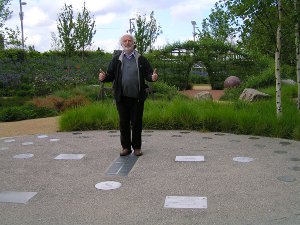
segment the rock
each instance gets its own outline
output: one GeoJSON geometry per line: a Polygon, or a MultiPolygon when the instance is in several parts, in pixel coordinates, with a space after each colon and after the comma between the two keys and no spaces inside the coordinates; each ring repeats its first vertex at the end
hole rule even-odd
{"type": "Polygon", "coordinates": [[[242,100],[248,101],[252,102],[257,100],[262,99],[270,98],[271,96],[262,92],[258,91],[254,89],[249,88],[245,88],[241,95],[240,95],[239,99],[242,100]]]}
{"type": "Polygon", "coordinates": [[[202,91],[198,93],[194,96],[196,98],[194,99],[201,100],[213,100],[211,93],[208,91],[202,91]]]}
{"type": "Polygon", "coordinates": [[[296,82],[294,80],[290,79],[285,79],[287,80],[282,80],[282,83],[292,85],[296,85],[296,82]]]}
{"type": "Polygon", "coordinates": [[[239,78],[235,76],[229,76],[229,77],[225,79],[224,84],[224,88],[231,88],[240,86],[241,82],[239,78]]]}

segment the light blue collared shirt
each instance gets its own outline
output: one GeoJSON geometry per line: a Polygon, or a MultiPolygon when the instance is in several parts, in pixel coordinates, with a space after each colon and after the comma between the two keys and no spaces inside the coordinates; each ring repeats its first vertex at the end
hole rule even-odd
{"type": "Polygon", "coordinates": [[[135,57],[135,51],[134,51],[129,55],[127,55],[124,51],[124,56],[128,59],[132,59],[130,58],[135,57]]]}

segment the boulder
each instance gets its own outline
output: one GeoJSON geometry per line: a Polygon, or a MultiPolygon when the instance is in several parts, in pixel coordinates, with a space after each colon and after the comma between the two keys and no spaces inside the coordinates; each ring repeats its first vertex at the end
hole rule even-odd
{"type": "Polygon", "coordinates": [[[194,98],[200,100],[213,100],[211,93],[208,91],[202,91],[200,92],[196,94],[195,94],[194,98]]]}
{"type": "Polygon", "coordinates": [[[258,91],[254,89],[249,88],[245,88],[241,95],[240,95],[239,99],[242,100],[248,101],[252,102],[257,100],[262,99],[270,98],[271,96],[265,93],[258,91]]]}
{"type": "Polygon", "coordinates": [[[297,84],[294,80],[290,79],[284,79],[283,78],[282,83],[290,85],[296,85],[297,84]]]}
{"type": "Polygon", "coordinates": [[[224,84],[224,88],[231,88],[240,86],[241,82],[239,78],[235,76],[229,76],[229,77],[225,79],[224,84]]]}

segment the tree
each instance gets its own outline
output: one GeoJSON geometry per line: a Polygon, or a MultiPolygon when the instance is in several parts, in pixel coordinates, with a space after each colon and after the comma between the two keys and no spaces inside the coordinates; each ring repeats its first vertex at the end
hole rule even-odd
{"type": "Polygon", "coordinates": [[[68,7],[65,3],[63,10],[62,8],[62,12],[58,14],[58,22],[57,27],[59,35],[59,39],[62,47],[66,55],[66,56],[70,56],[72,52],[74,52],[76,46],[75,35],[75,23],[73,20],[73,10],[72,5],[68,5],[68,7]]]}
{"type": "Polygon", "coordinates": [[[8,6],[11,0],[1,0],[0,3],[0,27],[1,29],[4,25],[6,21],[9,17],[11,14],[13,12],[9,10],[8,6]]]}
{"type": "Polygon", "coordinates": [[[281,70],[280,72],[281,66],[281,38],[282,15],[282,7],[281,0],[278,0],[278,17],[279,19],[277,31],[277,39],[276,43],[275,60],[275,66],[276,86],[276,108],[277,116],[280,117],[282,116],[281,96],[281,70]]]}
{"type": "Polygon", "coordinates": [[[0,3],[0,51],[2,48],[3,50],[5,45],[4,36],[4,31],[1,29],[3,28],[6,21],[8,19],[12,12],[9,10],[8,6],[11,0],[1,0],[0,3]]]}
{"type": "Polygon", "coordinates": [[[13,47],[17,48],[22,47],[22,44],[21,33],[17,25],[15,30],[9,28],[5,28],[5,34],[6,40],[4,41],[4,45],[7,47],[13,47]]]}
{"type": "Polygon", "coordinates": [[[75,30],[75,36],[77,43],[78,46],[77,46],[82,52],[82,59],[83,57],[84,51],[86,47],[91,45],[92,43],[93,36],[94,36],[96,32],[95,27],[95,22],[94,18],[91,18],[90,13],[87,9],[84,2],[82,13],[78,13],[75,30]]]}
{"type": "MultiPolygon", "coordinates": [[[[277,0],[222,0],[220,6],[227,10],[227,13],[235,17],[238,22],[242,21],[239,26],[240,36],[240,43],[243,48],[253,51],[258,51],[273,58],[274,53],[276,50],[276,39],[278,20],[277,0]]],[[[281,52],[283,63],[289,64],[293,64],[295,58],[294,49],[294,41],[293,37],[294,31],[293,32],[294,25],[292,16],[294,15],[294,11],[292,1],[281,1],[283,10],[282,15],[282,44],[284,47],[281,52]]]]}
{"type": "Polygon", "coordinates": [[[236,30],[234,27],[234,23],[235,21],[233,16],[224,11],[224,9],[217,3],[216,2],[215,7],[215,8],[211,10],[211,15],[210,13],[209,18],[204,19],[202,23],[202,29],[199,33],[199,39],[204,38],[212,38],[218,41],[220,41],[224,43],[230,41],[231,43],[235,36],[236,30]]]}
{"type": "Polygon", "coordinates": [[[141,53],[142,54],[148,51],[149,50],[151,51],[153,45],[157,39],[157,37],[161,34],[162,34],[161,26],[157,25],[157,21],[154,17],[154,11],[152,11],[150,15],[150,19],[148,22],[146,18],[146,13],[142,16],[138,14],[135,20],[137,24],[133,24],[133,30],[136,41],[137,47],[137,51],[141,53]]]}
{"type": "Polygon", "coordinates": [[[55,51],[59,51],[61,48],[61,44],[59,39],[56,35],[55,32],[51,32],[51,49],[55,51]]]}
{"type": "Polygon", "coordinates": [[[241,28],[242,35],[241,35],[244,46],[249,49],[259,51],[270,56],[275,51],[275,66],[276,88],[276,112],[278,117],[280,117],[282,113],[281,98],[281,64],[285,63],[286,64],[293,65],[295,61],[294,46],[293,36],[294,22],[293,16],[295,15],[295,10],[292,1],[276,0],[221,0],[224,2],[230,13],[234,14],[238,19],[244,19],[241,28]]]}
{"type": "Polygon", "coordinates": [[[300,29],[300,0],[294,0],[295,18],[295,37],[296,55],[296,73],[298,86],[298,90],[297,107],[300,112],[300,39],[299,35],[300,29]]]}

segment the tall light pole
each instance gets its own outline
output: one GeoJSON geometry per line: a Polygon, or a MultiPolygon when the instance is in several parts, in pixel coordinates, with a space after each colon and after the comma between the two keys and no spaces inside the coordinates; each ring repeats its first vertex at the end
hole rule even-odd
{"type": "Polygon", "coordinates": [[[20,10],[19,15],[21,23],[21,27],[22,39],[22,47],[24,50],[24,39],[23,24],[23,20],[24,14],[22,10],[22,5],[26,5],[27,3],[25,2],[21,2],[23,1],[19,0],[20,6],[20,10]]]}
{"type": "Polygon", "coordinates": [[[132,21],[136,20],[134,19],[136,18],[131,18],[130,20],[129,18],[129,23],[130,27],[129,31],[132,36],[133,29],[132,26],[132,21]]]}
{"type": "Polygon", "coordinates": [[[191,21],[191,23],[193,26],[193,38],[195,43],[195,34],[196,36],[195,30],[196,26],[195,28],[196,24],[196,21],[191,21]]]}

